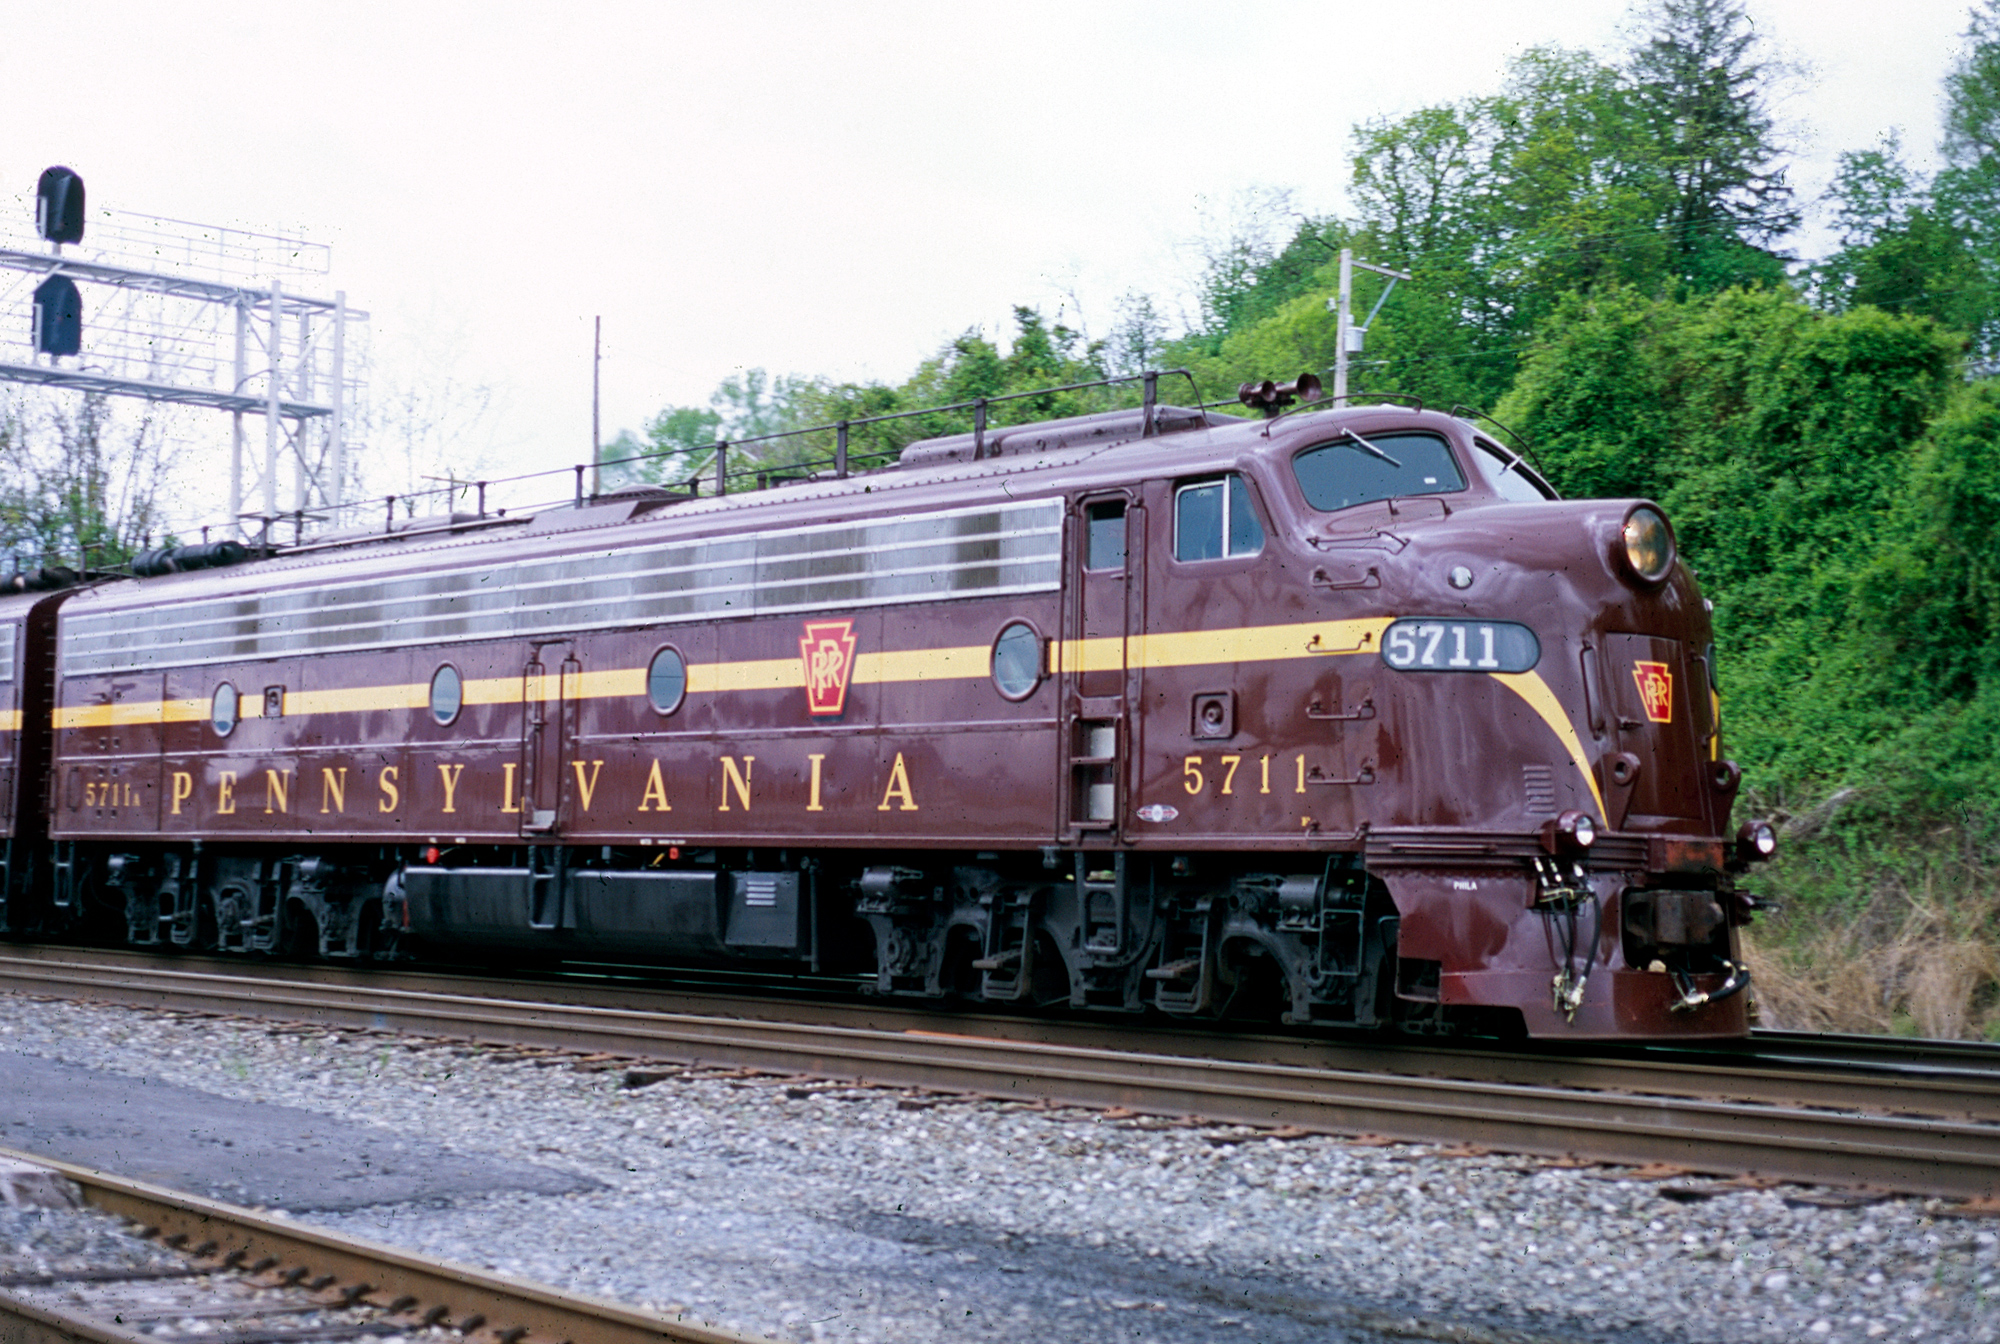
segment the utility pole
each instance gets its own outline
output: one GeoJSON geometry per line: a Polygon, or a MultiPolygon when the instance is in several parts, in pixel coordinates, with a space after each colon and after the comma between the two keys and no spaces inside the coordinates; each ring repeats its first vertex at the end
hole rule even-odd
{"type": "Polygon", "coordinates": [[[1332,399],[1335,405],[1343,404],[1347,398],[1350,356],[1364,350],[1366,332],[1398,281],[1412,279],[1410,274],[1354,258],[1352,248],[1342,248],[1339,254],[1339,293],[1328,305],[1337,315],[1337,346],[1332,399]],[[1353,272],[1357,268],[1388,277],[1389,282],[1371,310],[1366,321],[1357,326],[1352,323],[1352,294],[1353,272]]]}
{"type": "Polygon", "coordinates": [[[601,476],[600,379],[601,357],[601,314],[594,318],[592,430],[592,497],[601,495],[601,476]]]}

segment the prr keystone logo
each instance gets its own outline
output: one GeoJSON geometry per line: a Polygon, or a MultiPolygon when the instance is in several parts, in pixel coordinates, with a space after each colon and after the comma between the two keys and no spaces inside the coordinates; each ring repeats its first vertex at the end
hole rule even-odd
{"type": "Polygon", "coordinates": [[[800,642],[801,657],[810,714],[814,716],[836,716],[842,713],[852,669],[856,640],[851,619],[806,622],[800,642]]]}
{"type": "Polygon", "coordinates": [[[1668,665],[1660,662],[1635,661],[1633,673],[1648,719],[1654,722],[1669,722],[1672,717],[1672,676],[1668,665]]]}

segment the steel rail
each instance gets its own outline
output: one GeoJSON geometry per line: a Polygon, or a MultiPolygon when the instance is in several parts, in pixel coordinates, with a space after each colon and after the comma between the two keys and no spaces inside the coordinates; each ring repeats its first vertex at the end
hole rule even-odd
{"type": "MultiPolygon", "coordinates": [[[[1882,1051],[1877,1038],[1776,1035],[1772,1051],[1757,1040],[1745,1045],[1526,1047],[1299,1033],[1279,1034],[1176,1024],[954,1010],[887,1000],[813,999],[730,990],[674,988],[595,975],[530,975],[505,978],[479,973],[247,962],[237,958],[157,956],[129,951],[0,944],[0,988],[53,987],[59,993],[103,991],[131,1002],[163,1007],[195,983],[161,980],[161,974],[179,971],[243,981],[322,986],[362,995],[385,989],[526,1003],[626,1009],[639,1013],[791,1021],[809,1015],[818,1025],[898,1032],[944,1032],[1046,1044],[1326,1069],[1408,1073],[1496,1083],[1554,1084],[1568,1088],[1838,1110],[1855,1110],[2000,1124],[2000,1048],[1969,1043],[1901,1041],[1882,1051]],[[102,968],[128,969],[134,978],[115,992],[98,980],[102,968]],[[1802,1062],[1800,1041],[1818,1046],[1802,1062]]],[[[371,1025],[350,1016],[343,1025],[371,1025]]]]}
{"type": "Polygon", "coordinates": [[[1948,1064],[1976,1069],[2000,1076],[2000,1043],[1986,1041],[1950,1040],[1836,1033],[1820,1033],[1761,1029],[1753,1032],[1749,1045],[1737,1049],[1750,1049],[1767,1056],[1839,1061],[1856,1065],[1890,1063],[1900,1067],[1914,1061],[1937,1065],[1948,1064]]]}
{"type": "MultiPolygon", "coordinates": [[[[455,1330],[471,1344],[659,1344],[660,1340],[704,1344],[745,1344],[753,1337],[634,1309],[615,1302],[498,1277],[462,1264],[429,1259],[365,1240],[274,1219],[241,1208],[36,1155],[0,1150],[1,1159],[55,1171],[79,1187],[86,1204],[135,1222],[170,1246],[189,1246],[198,1272],[221,1272],[247,1265],[286,1284],[312,1279],[317,1292],[339,1291],[340,1299],[380,1307],[407,1323],[412,1335],[437,1324],[455,1330]]],[[[156,1344],[148,1334],[83,1314],[49,1309],[0,1288],[0,1344],[156,1344]]]]}
{"type": "MultiPolygon", "coordinates": [[[[1699,1171],[1953,1197],[1990,1198],[2000,1193],[2000,1124],[1857,1109],[1861,1090],[1850,1076],[1838,1084],[1753,1101],[1594,1088],[1623,1062],[1523,1055],[1540,1077],[1432,1076],[1408,1069],[1479,1074],[1475,1056],[1457,1051],[1447,1061],[1393,1050],[1366,1068],[1334,1066],[1316,1040],[1275,1038],[1284,1060],[1233,1058],[1261,1047],[1218,1036],[1174,1036],[1175,1050],[1146,1048],[1119,1032],[1117,1049],[1070,1039],[1020,1039],[937,1015],[902,1024],[844,1025],[552,1002],[546,985],[518,986],[516,996],[411,990],[391,976],[347,974],[337,983],[270,966],[248,976],[175,969],[137,960],[107,967],[55,960],[0,958],[0,988],[339,1026],[461,1036],[487,1042],[966,1092],[1018,1100],[1202,1117],[1214,1121],[1457,1144],[1616,1163],[1658,1163],[1699,1171]]],[[[1652,1064],[1647,1077],[1670,1076],[1678,1066],[1652,1064]]]]}

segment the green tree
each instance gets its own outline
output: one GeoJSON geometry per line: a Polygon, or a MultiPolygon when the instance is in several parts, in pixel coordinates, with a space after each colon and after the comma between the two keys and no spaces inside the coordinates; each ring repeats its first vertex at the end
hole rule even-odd
{"type": "Polygon", "coordinates": [[[1738,290],[1680,300],[1615,291],[1573,296],[1543,330],[1515,388],[1496,413],[1524,434],[1559,487],[1572,494],[1654,498],[1665,505],[1685,554],[1715,604],[1723,693],[1730,708],[1732,752],[1764,779],[1813,790],[1853,780],[1897,724],[1901,671],[1879,659],[1865,608],[1865,573],[1908,526],[1890,521],[1906,508],[1921,443],[1956,391],[1959,340],[1930,322],[1863,307],[1837,316],[1816,311],[1784,290],[1738,290]]]}
{"type": "MultiPolygon", "coordinates": [[[[1777,242],[1798,222],[1765,98],[1775,67],[1764,59],[1740,0],[1656,0],[1638,15],[1647,32],[1622,66],[1562,48],[1535,48],[1513,59],[1502,91],[1363,122],[1352,131],[1350,194],[1359,212],[1352,221],[1304,218],[1292,211],[1290,240],[1279,246],[1271,227],[1290,210],[1284,195],[1268,193],[1204,250],[1200,322],[1188,338],[1167,345],[1172,360],[1193,366],[1212,395],[1247,379],[1291,375],[1301,360],[1333,361],[1333,324],[1314,308],[1337,289],[1339,249],[1416,274],[1371,328],[1366,356],[1353,372],[1359,387],[1415,392],[1433,401],[1489,405],[1507,390],[1530,335],[1570,292],[1625,285],[1646,294],[1710,292],[1743,282],[1774,286],[1786,278],[1777,242]]],[[[1364,312],[1382,283],[1364,273],[1356,282],[1364,312]]]]}
{"type": "Polygon", "coordinates": [[[1483,142],[1485,104],[1477,101],[1426,108],[1398,119],[1377,118],[1353,128],[1352,189],[1371,242],[1402,262],[1477,252],[1480,245],[1481,204],[1487,184],[1481,179],[1489,157],[1483,142]]]}
{"type": "Polygon", "coordinates": [[[648,422],[645,428],[646,441],[653,451],[691,455],[712,447],[722,435],[723,415],[713,408],[669,406],[648,422]]]}
{"type": "Polygon", "coordinates": [[[1944,132],[1942,149],[1946,167],[1940,179],[1940,191],[1962,209],[1980,242],[1989,253],[1995,250],[1993,234],[2000,226],[1994,206],[2000,205],[2000,0],[1984,0],[1970,11],[1960,58],[1945,78],[1944,132]]]}
{"type": "Polygon", "coordinates": [[[162,526],[161,496],[166,482],[165,442],[153,407],[122,416],[104,395],[59,393],[18,399],[0,406],[0,544],[17,570],[54,564],[95,568],[121,564],[149,543],[170,540],[157,534],[162,526]]]}
{"type": "Polygon", "coordinates": [[[817,387],[812,380],[790,376],[773,376],[762,368],[752,368],[725,378],[711,395],[708,408],[668,405],[646,423],[642,438],[622,435],[605,457],[629,457],[637,450],[646,458],[620,467],[620,478],[677,484],[699,478],[712,490],[719,446],[724,464],[731,477],[794,467],[814,457],[811,444],[791,432],[811,426],[817,387]]]}
{"type": "Polygon", "coordinates": [[[989,423],[998,426],[1101,410],[1112,403],[1108,393],[1094,389],[1019,398],[1015,394],[1105,379],[1104,350],[1061,322],[1052,324],[1032,306],[1014,309],[1015,335],[1006,351],[974,329],[953,340],[898,386],[771,376],[759,368],[723,380],[707,409],[669,405],[646,424],[645,448],[652,456],[629,467],[625,478],[677,482],[699,475],[710,480],[718,440],[728,440],[727,461],[732,480],[740,475],[788,476],[824,470],[836,457],[839,423],[847,420],[849,463],[854,468],[888,462],[915,439],[962,432],[971,427],[970,412],[941,412],[866,424],[851,423],[944,405],[1000,398],[989,409],[989,423]]]}
{"type": "Polygon", "coordinates": [[[1777,283],[1784,277],[1783,260],[1767,245],[1795,222],[1762,101],[1768,67],[1756,58],[1754,35],[1735,0],[1663,0],[1646,14],[1654,29],[1625,66],[1613,66],[1581,51],[1538,47],[1514,59],[1501,92],[1363,124],[1354,131],[1353,194],[1361,213],[1349,236],[1366,255],[1419,276],[1384,313],[1368,356],[1395,387],[1438,399],[1491,405],[1510,384],[1524,343],[1567,293],[1624,285],[1648,294],[1710,290],[1738,282],[1777,283]]]}
{"type": "MultiPolygon", "coordinates": [[[[849,426],[849,462],[852,470],[893,462],[906,444],[923,435],[922,417],[874,422],[874,418],[919,408],[929,402],[915,401],[910,390],[873,383],[837,383],[826,379],[797,384],[792,395],[797,421],[803,425],[837,426],[840,422],[873,421],[849,426]]],[[[838,444],[838,432],[824,432],[794,440],[802,457],[824,462],[834,460],[838,444]]]]}
{"type": "Polygon", "coordinates": [[[1904,158],[1900,132],[1885,132],[1877,148],[1840,153],[1838,170],[1827,194],[1843,246],[1866,246],[1888,228],[1905,219],[1925,204],[1928,192],[1904,158]]]}
{"type": "Polygon", "coordinates": [[[1285,240],[1303,218],[1289,191],[1261,188],[1238,193],[1221,211],[1206,213],[1203,230],[1195,245],[1202,264],[1195,288],[1200,316],[1193,336],[1211,346],[1224,335],[1262,317],[1291,294],[1282,291],[1283,278],[1300,269],[1285,240]]]}
{"type": "Polygon", "coordinates": [[[1161,367],[1168,354],[1170,341],[1167,321],[1153,296],[1133,290],[1119,300],[1111,333],[1104,343],[1103,357],[1108,372],[1119,375],[1130,375],[1161,367]]]}
{"type": "Polygon", "coordinates": [[[1888,708],[1875,757],[1896,786],[1894,800],[1933,815],[1975,807],[1990,814],[2000,793],[2000,452],[2000,385],[1990,381],[1963,386],[1913,455],[1908,484],[1883,530],[1886,542],[1857,576],[1854,638],[1862,662],[1877,671],[1869,688],[1888,708]]]}
{"type": "MultiPolygon", "coordinates": [[[[1014,311],[1016,332],[1005,362],[1005,383],[1008,393],[1024,393],[1106,378],[1102,346],[1086,343],[1081,333],[1059,323],[1050,325],[1036,309],[1018,305],[1014,311]]],[[[1103,397],[1092,390],[1023,397],[1006,406],[1002,419],[1016,423],[1087,412],[1101,408],[1103,397]]]]}
{"type": "Polygon", "coordinates": [[[773,377],[763,368],[752,368],[724,379],[710,397],[710,406],[719,418],[720,426],[730,440],[744,440],[776,434],[799,427],[791,403],[805,380],[783,376],[773,377]]]}
{"type": "Polygon", "coordinates": [[[646,422],[641,436],[623,430],[603,451],[600,458],[615,465],[607,469],[607,485],[635,481],[676,484],[689,480],[713,459],[714,449],[722,430],[722,414],[715,409],[668,405],[646,422]]]}
{"type": "Polygon", "coordinates": [[[1797,226],[1799,218],[1766,102],[1766,84],[1777,71],[1761,54],[1759,38],[1740,0],[1655,0],[1640,18],[1649,31],[1633,49],[1627,64],[1633,95],[1650,133],[1653,159],[1669,179],[1671,198],[1666,218],[1681,280],[1697,293],[1743,283],[1775,283],[1784,276],[1784,260],[1774,245],[1797,226]]]}
{"type": "Polygon", "coordinates": [[[1992,320],[1993,292],[1962,228],[1947,214],[1937,208],[1928,189],[1902,159],[1900,138],[1891,132],[1877,149],[1844,153],[1829,195],[1842,245],[1810,272],[1815,291],[1822,303],[1837,310],[1864,304],[1931,318],[1943,325],[1975,336],[1992,320]]]}
{"type": "MultiPolygon", "coordinates": [[[[1669,267],[1660,221],[1669,209],[1665,173],[1649,157],[1653,143],[1622,72],[1582,52],[1539,47],[1514,60],[1502,92],[1363,123],[1353,130],[1352,193],[1361,213],[1351,225],[1311,220],[1286,251],[1317,263],[1259,312],[1278,326],[1259,335],[1241,326],[1212,346],[1219,358],[1209,380],[1223,384],[1277,372],[1249,361],[1270,359],[1274,348],[1332,356],[1333,337],[1297,299],[1334,292],[1338,247],[1350,246],[1367,259],[1417,273],[1416,283],[1400,290],[1372,330],[1356,385],[1419,393],[1433,400],[1491,404],[1512,378],[1521,343],[1564,291],[1611,282],[1656,286],[1669,267]]],[[[1356,278],[1359,301],[1371,303],[1383,282],[1364,273],[1356,278]]]]}
{"type": "Polygon", "coordinates": [[[2000,0],[1984,0],[1970,11],[1960,58],[1944,80],[1943,166],[1933,185],[1937,218],[1961,236],[1977,263],[1985,293],[1997,296],[1978,327],[1977,348],[1989,361],[2000,352],[2000,0]]]}

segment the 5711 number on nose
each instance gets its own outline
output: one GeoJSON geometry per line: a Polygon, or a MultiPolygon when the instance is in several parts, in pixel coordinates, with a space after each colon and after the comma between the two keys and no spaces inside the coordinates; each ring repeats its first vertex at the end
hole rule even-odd
{"type": "Polygon", "coordinates": [[[1449,619],[1408,618],[1394,622],[1385,633],[1382,645],[1383,660],[1399,671],[1525,672],[1539,662],[1539,642],[1528,627],[1508,622],[1479,622],[1449,619]]]}

